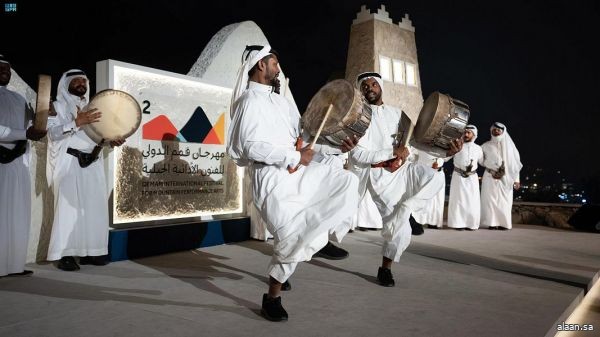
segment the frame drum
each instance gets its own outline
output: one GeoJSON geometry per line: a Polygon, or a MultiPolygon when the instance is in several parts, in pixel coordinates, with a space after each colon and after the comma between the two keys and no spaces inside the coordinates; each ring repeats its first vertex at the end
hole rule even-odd
{"type": "Polygon", "coordinates": [[[107,89],[99,92],[91,99],[87,107],[87,111],[95,108],[102,112],[102,116],[98,122],[84,125],[83,127],[84,131],[92,140],[98,144],[104,139],[105,141],[104,145],[109,145],[110,141],[127,138],[133,134],[139,127],[141,123],[141,109],[139,104],[135,98],[129,94],[123,91],[111,89],[107,89]]]}
{"type": "Polygon", "coordinates": [[[324,126],[319,138],[325,140],[334,145],[340,146],[345,138],[355,135],[359,137],[363,136],[370,124],[371,118],[371,109],[361,93],[349,81],[342,79],[338,79],[325,84],[312,98],[308,105],[306,112],[302,115],[302,127],[306,130],[314,137],[316,134],[328,108],[331,103],[333,105],[330,115],[324,126]]]}
{"type": "Polygon", "coordinates": [[[420,150],[439,157],[446,157],[446,153],[450,146],[452,140],[462,137],[469,120],[470,112],[468,105],[463,102],[436,91],[429,95],[424,104],[421,110],[416,124],[414,130],[411,145],[420,150]]]}

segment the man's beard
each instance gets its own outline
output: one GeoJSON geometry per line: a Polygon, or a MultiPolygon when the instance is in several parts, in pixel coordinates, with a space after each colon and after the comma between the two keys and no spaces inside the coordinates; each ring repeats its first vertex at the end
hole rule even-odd
{"type": "Polygon", "coordinates": [[[274,78],[270,80],[270,85],[274,88],[274,92],[280,95],[281,83],[279,79],[278,73],[277,73],[274,78]]]}
{"type": "Polygon", "coordinates": [[[372,91],[368,91],[365,95],[365,97],[368,102],[368,103],[373,105],[377,103],[379,100],[381,96],[381,94],[378,95],[378,94],[372,91]],[[370,94],[373,93],[373,95],[370,94]],[[372,97],[374,98],[369,98],[372,97]]]}
{"type": "Polygon", "coordinates": [[[85,95],[87,91],[87,87],[82,85],[81,85],[73,88],[72,93],[73,94],[77,96],[81,96],[85,95]]]}

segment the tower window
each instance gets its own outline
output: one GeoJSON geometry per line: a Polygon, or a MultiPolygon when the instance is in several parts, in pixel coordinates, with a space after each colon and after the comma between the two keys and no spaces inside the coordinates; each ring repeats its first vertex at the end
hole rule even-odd
{"type": "Polygon", "coordinates": [[[393,62],[393,79],[395,83],[404,84],[405,82],[404,66],[404,62],[399,60],[394,59],[393,62]]]}
{"type": "Polygon", "coordinates": [[[385,56],[379,55],[379,72],[382,77],[383,81],[392,81],[392,67],[391,60],[390,58],[385,56]]]}
{"type": "Polygon", "coordinates": [[[415,65],[407,62],[406,64],[405,62],[406,76],[406,84],[412,86],[417,86],[417,80],[416,69],[415,65]]]}

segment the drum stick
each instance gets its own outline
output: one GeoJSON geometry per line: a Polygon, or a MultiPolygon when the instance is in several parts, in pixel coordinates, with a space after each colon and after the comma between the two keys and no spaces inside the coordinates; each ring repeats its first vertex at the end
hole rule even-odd
{"type": "Polygon", "coordinates": [[[39,74],[38,79],[38,83],[35,115],[34,124],[34,128],[38,130],[46,130],[47,126],[47,122],[49,111],[51,84],[51,77],[48,75],[39,74]]]}
{"type": "Polygon", "coordinates": [[[406,143],[404,144],[400,144],[403,146],[408,146],[408,145],[410,141],[410,137],[411,139],[414,128],[415,125],[411,122],[409,128],[407,132],[406,143]]]}
{"type": "Polygon", "coordinates": [[[328,110],[327,111],[314,138],[313,142],[309,145],[311,146],[308,148],[312,150],[317,141],[326,122],[333,107],[333,104],[329,104],[328,110]]]}

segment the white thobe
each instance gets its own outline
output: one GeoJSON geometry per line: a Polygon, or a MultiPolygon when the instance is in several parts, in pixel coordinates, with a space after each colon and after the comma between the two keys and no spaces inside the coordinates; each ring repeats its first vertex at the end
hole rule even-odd
{"type": "MultiPolygon", "coordinates": [[[[512,226],[513,184],[519,180],[518,174],[513,182],[507,173],[500,179],[493,178],[492,174],[486,170],[482,178],[481,197],[481,227],[499,226],[511,229],[512,226]]],[[[489,169],[496,171],[501,166],[503,161],[501,143],[496,141],[491,140],[482,144],[483,160],[482,165],[489,169]]]]}
{"type": "Polygon", "coordinates": [[[397,262],[403,252],[409,245],[411,238],[411,229],[409,221],[410,214],[422,208],[427,201],[432,199],[443,186],[443,182],[435,175],[433,170],[422,165],[409,162],[404,163],[397,171],[391,172],[383,168],[371,168],[371,165],[393,158],[393,148],[394,136],[397,132],[402,111],[387,105],[376,106],[372,105],[372,113],[371,123],[364,136],[360,139],[357,147],[351,151],[350,159],[352,163],[351,168],[360,178],[360,188],[361,193],[368,189],[381,215],[383,224],[382,234],[384,241],[382,252],[383,256],[397,262]]]}
{"type": "Polygon", "coordinates": [[[102,154],[95,162],[85,168],[80,167],[77,158],[66,152],[68,147],[88,153],[92,152],[96,144],[86,135],[84,131],[75,125],[75,111],[65,111],[64,105],[54,105],[58,116],[48,119],[49,131],[49,147],[48,152],[50,169],[47,178],[53,189],[55,210],[52,231],[48,251],[48,260],[53,261],[65,256],[95,256],[106,255],[108,251],[109,222],[108,215],[108,199],[102,154]]]}
{"type": "Polygon", "coordinates": [[[274,236],[269,233],[266,222],[263,220],[259,210],[256,207],[253,201],[252,182],[253,175],[251,172],[253,167],[246,167],[244,177],[244,189],[248,192],[244,195],[246,202],[246,206],[247,214],[250,219],[250,237],[262,241],[266,241],[274,236]]]}
{"type": "MultiPolygon", "coordinates": [[[[433,169],[432,165],[436,162],[443,165],[441,160],[438,160],[438,157],[429,154],[423,151],[419,151],[415,149],[415,161],[434,170],[434,174],[440,176],[437,179],[441,180],[443,186],[437,194],[428,202],[427,201],[422,209],[417,211],[412,214],[416,221],[421,224],[434,226],[439,228],[443,228],[443,219],[445,204],[445,184],[446,180],[442,165],[437,169],[433,169]]],[[[444,162],[448,159],[441,158],[444,162]]]]}
{"type": "Polygon", "coordinates": [[[352,229],[359,227],[364,228],[381,229],[383,226],[382,219],[376,204],[374,202],[370,192],[366,190],[359,204],[359,207],[357,212],[353,219],[352,225],[352,229]]]}
{"type": "Polygon", "coordinates": [[[480,146],[471,141],[463,144],[463,148],[454,156],[453,163],[455,168],[465,171],[470,164],[472,174],[467,177],[463,177],[460,173],[454,171],[452,175],[448,207],[448,218],[447,225],[451,228],[461,228],[478,229],[480,225],[480,199],[479,180],[476,172],[478,165],[483,159],[483,153],[480,146]]]}
{"type": "Polygon", "coordinates": [[[272,87],[249,81],[249,87],[233,105],[231,117],[232,121],[228,131],[228,154],[240,165],[252,165],[253,200],[274,239],[274,254],[267,273],[280,282],[285,282],[293,272],[297,263],[310,260],[314,253],[326,245],[328,233],[353,215],[358,206],[358,180],[349,172],[314,162],[307,166],[300,166],[296,172],[291,174],[287,171],[288,166],[294,167],[300,162],[300,153],[295,150],[295,143],[299,133],[300,116],[297,109],[286,98],[272,92],[272,87]]]}
{"type": "MultiPolygon", "coordinates": [[[[31,217],[31,188],[29,168],[29,152],[6,164],[0,164],[0,276],[23,272],[26,261],[31,217]]],[[[25,113],[26,101],[21,95],[2,86],[0,90],[0,145],[9,149],[13,149],[15,145],[14,141],[26,139],[26,117],[25,113]]]]}

